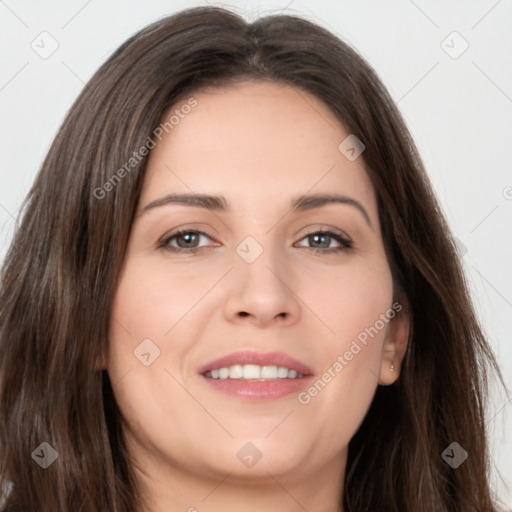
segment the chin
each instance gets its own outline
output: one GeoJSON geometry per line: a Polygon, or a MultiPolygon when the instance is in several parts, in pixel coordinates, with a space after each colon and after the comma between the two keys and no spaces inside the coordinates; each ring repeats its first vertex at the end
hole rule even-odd
{"type": "Polygon", "coordinates": [[[224,443],[215,450],[214,460],[210,461],[222,472],[232,472],[232,476],[268,479],[270,474],[274,475],[292,473],[296,473],[297,469],[301,467],[309,451],[304,442],[291,442],[289,434],[287,443],[281,436],[274,436],[275,432],[267,437],[268,431],[264,434],[249,436],[237,436],[224,443]]]}

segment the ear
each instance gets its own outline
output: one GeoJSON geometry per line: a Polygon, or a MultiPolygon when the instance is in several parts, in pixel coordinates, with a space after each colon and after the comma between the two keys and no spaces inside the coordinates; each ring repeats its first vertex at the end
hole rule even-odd
{"type": "Polygon", "coordinates": [[[381,385],[388,385],[392,384],[398,379],[402,362],[406,352],[408,341],[410,326],[410,321],[409,314],[405,308],[397,313],[395,317],[390,320],[382,350],[381,359],[381,367],[378,382],[381,385]]]}

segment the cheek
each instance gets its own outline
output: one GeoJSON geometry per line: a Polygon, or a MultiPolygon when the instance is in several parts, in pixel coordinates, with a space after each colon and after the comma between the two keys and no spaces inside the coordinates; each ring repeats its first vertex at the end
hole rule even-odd
{"type": "MultiPolygon", "coordinates": [[[[364,333],[380,319],[380,315],[385,314],[392,305],[393,289],[391,273],[386,259],[378,253],[373,259],[356,258],[338,267],[330,267],[321,272],[316,269],[304,270],[297,282],[301,283],[301,289],[297,292],[328,329],[324,330],[324,339],[328,342],[325,346],[332,350],[341,350],[354,339],[361,335],[364,339],[364,333]]],[[[379,321],[378,330],[383,331],[383,327],[379,321]]]]}
{"type": "Polygon", "coordinates": [[[315,293],[310,293],[311,303],[317,304],[320,316],[333,332],[323,336],[323,342],[317,345],[317,351],[321,353],[322,369],[316,380],[298,396],[299,403],[309,409],[312,417],[330,419],[324,425],[328,432],[341,442],[347,442],[355,432],[366,413],[376,390],[380,368],[381,352],[391,319],[396,315],[392,307],[392,279],[387,261],[380,259],[372,265],[354,265],[345,271],[338,269],[331,275],[325,275],[316,281],[315,293]]]}
{"type": "Polygon", "coordinates": [[[113,383],[119,380],[128,372],[139,372],[147,363],[151,363],[150,369],[161,365],[162,345],[165,333],[172,327],[171,320],[166,318],[173,309],[173,305],[168,303],[168,297],[164,296],[165,283],[161,280],[157,281],[149,265],[139,265],[129,262],[120,277],[112,306],[109,340],[109,350],[108,363],[110,378],[113,383]]]}
{"type": "MultiPolygon", "coordinates": [[[[187,312],[197,300],[200,290],[204,294],[205,286],[201,279],[194,281],[188,280],[189,286],[185,286],[185,279],[174,277],[170,284],[170,271],[147,262],[129,260],[126,269],[121,275],[113,302],[110,329],[108,363],[108,373],[120,411],[133,432],[137,432],[137,438],[144,438],[147,449],[153,450],[155,440],[163,446],[166,438],[174,433],[177,439],[183,439],[182,423],[168,420],[175,415],[168,407],[172,396],[173,411],[183,411],[190,407],[190,398],[170,375],[176,374],[181,382],[181,372],[175,368],[177,362],[183,362],[195,336],[177,336],[188,319],[187,312]]],[[[179,451],[179,446],[174,446],[174,451],[179,451]]]]}
{"type": "MultiPolygon", "coordinates": [[[[183,265],[178,268],[166,260],[152,261],[134,257],[128,260],[121,274],[113,302],[109,338],[108,370],[112,383],[117,382],[130,372],[130,381],[137,375],[146,380],[146,387],[155,385],[156,372],[164,372],[165,380],[169,378],[165,369],[182,372],[188,361],[190,351],[200,336],[202,322],[196,321],[203,310],[200,306],[208,303],[202,299],[218,278],[218,272],[207,270],[198,271],[196,265],[183,265]]],[[[213,313],[210,307],[208,314],[213,313]]]]}
{"type": "Polygon", "coordinates": [[[112,306],[112,319],[111,342],[115,344],[128,337],[133,343],[148,338],[163,341],[171,337],[170,333],[176,324],[183,319],[191,308],[211,285],[208,275],[198,272],[177,271],[164,264],[133,260],[127,266],[127,270],[121,276],[112,306]]]}

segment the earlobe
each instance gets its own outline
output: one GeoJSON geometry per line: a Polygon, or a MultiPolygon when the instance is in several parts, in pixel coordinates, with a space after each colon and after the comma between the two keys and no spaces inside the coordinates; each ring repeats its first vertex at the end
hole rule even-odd
{"type": "Polygon", "coordinates": [[[398,368],[394,361],[390,363],[387,358],[383,358],[381,365],[381,369],[378,381],[378,384],[383,385],[390,385],[397,381],[399,376],[399,364],[398,368]]]}

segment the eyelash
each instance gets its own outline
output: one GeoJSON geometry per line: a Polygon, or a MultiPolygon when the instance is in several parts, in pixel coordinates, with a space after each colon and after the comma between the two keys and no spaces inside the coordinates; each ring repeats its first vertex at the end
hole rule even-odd
{"type": "MultiPolygon", "coordinates": [[[[354,242],[344,237],[339,233],[333,231],[323,230],[318,230],[305,235],[301,240],[314,235],[321,235],[328,236],[341,244],[339,247],[329,248],[325,248],[303,247],[315,253],[331,254],[351,250],[354,242]]],[[[203,235],[209,238],[212,238],[203,231],[185,228],[177,230],[157,243],[157,249],[167,252],[176,253],[196,253],[205,247],[185,248],[174,247],[169,245],[172,239],[184,234],[188,234],[203,235]]]]}

